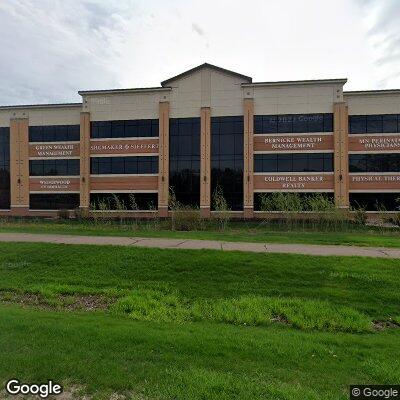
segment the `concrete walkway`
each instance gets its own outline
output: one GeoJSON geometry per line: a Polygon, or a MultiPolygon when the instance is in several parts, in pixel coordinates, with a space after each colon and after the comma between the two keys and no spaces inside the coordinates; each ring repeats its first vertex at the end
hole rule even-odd
{"type": "Polygon", "coordinates": [[[91,236],[57,235],[50,234],[8,233],[0,233],[0,242],[35,242],[65,244],[113,245],[140,247],[181,249],[210,249],[226,251],[244,251],[262,253],[290,253],[311,255],[334,256],[358,256],[392,258],[400,258],[400,249],[370,247],[326,245],[290,244],[254,243],[213,241],[205,240],[155,238],[91,236]]]}

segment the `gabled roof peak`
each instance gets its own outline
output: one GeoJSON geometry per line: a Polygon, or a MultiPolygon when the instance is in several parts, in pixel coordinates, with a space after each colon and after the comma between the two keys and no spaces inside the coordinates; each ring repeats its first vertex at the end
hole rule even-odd
{"type": "Polygon", "coordinates": [[[233,71],[216,66],[212,64],[206,63],[201,64],[195,67],[168,79],[161,82],[161,86],[163,87],[168,86],[169,83],[177,79],[182,78],[188,75],[200,70],[204,68],[208,68],[230,75],[241,78],[242,79],[247,83],[251,83],[252,82],[252,78],[250,77],[233,71]]]}

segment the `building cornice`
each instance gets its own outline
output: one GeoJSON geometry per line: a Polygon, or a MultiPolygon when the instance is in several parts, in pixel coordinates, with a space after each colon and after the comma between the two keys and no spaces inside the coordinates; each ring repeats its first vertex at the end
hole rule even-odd
{"type": "Polygon", "coordinates": [[[348,96],[367,95],[375,95],[400,94],[400,89],[386,89],[384,90],[374,90],[354,91],[344,91],[343,94],[344,96],[348,96]]]}
{"type": "Polygon", "coordinates": [[[347,78],[341,78],[337,79],[332,79],[310,80],[306,80],[286,81],[282,81],[262,82],[244,83],[240,86],[245,87],[251,87],[274,86],[282,86],[305,85],[310,85],[333,84],[340,84],[344,85],[347,81],[347,78]]]}
{"type": "Polygon", "coordinates": [[[102,94],[100,95],[109,94],[115,94],[136,93],[145,93],[170,91],[172,89],[168,87],[149,87],[147,88],[134,88],[118,89],[94,90],[82,91],[78,91],[78,94],[82,96],[93,95],[97,95],[102,94]]]}
{"type": "Polygon", "coordinates": [[[82,103],[58,103],[54,104],[44,104],[24,105],[14,105],[0,106],[0,110],[5,110],[24,109],[32,109],[53,108],[65,108],[72,107],[70,108],[78,107],[82,107],[82,103]]]}

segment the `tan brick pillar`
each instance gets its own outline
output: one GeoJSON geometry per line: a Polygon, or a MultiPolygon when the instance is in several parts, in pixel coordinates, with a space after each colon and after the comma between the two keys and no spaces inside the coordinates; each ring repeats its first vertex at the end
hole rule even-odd
{"type": "Polygon", "coordinates": [[[201,128],[200,133],[201,137],[200,146],[201,153],[200,176],[200,205],[201,215],[205,218],[209,218],[211,214],[210,209],[211,211],[211,111],[209,107],[201,107],[201,128]]]}
{"type": "Polygon", "coordinates": [[[334,191],[335,203],[338,208],[349,208],[349,184],[348,161],[348,106],[343,102],[340,103],[335,103],[333,107],[334,109],[334,191]]]}
{"type": "Polygon", "coordinates": [[[159,105],[159,163],[158,186],[158,213],[159,217],[168,217],[169,184],[169,102],[160,102],[159,105]]]}
{"type": "Polygon", "coordinates": [[[89,212],[90,202],[90,134],[91,130],[90,125],[90,113],[86,112],[81,112],[80,117],[80,208],[85,212],[89,212]]]}
{"type": "Polygon", "coordinates": [[[10,119],[10,171],[11,211],[12,215],[27,215],[29,208],[29,126],[29,122],[27,118],[10,119]]]}
{"type": "Polygon", "coordinates": [[[250,98],[246,98],[244,101],[244,168],[243,172],[244,196],[244,218],[253,218],[254,214],[254,138],[254,100],[250,98]]]}

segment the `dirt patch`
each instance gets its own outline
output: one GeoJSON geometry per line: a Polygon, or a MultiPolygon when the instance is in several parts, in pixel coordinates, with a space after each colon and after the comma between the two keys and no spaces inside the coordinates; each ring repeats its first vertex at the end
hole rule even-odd
{"type": "Polygon", "coordinates": [[[107,310],[115,301],[115,299],[103,296],[95,295],[84,295],[80,294],[68,295],[61,294],[50,297],[46,297],[39,294],[25,293],[8,291],[6,292],[0,292],[0,303],[17,304],[24,306],[33,306],[46,309],[73,311],[76,310],[90,311],[99,310],[107,310]]]}
{"type": "Polygon", "coordinates": [[[400,328],[400,325],[390,320],[385,321],[375,320],[374,322],[373,320],[373,325],[374,329],[380,331],[386,329],[396,329],[400,328]]]}

